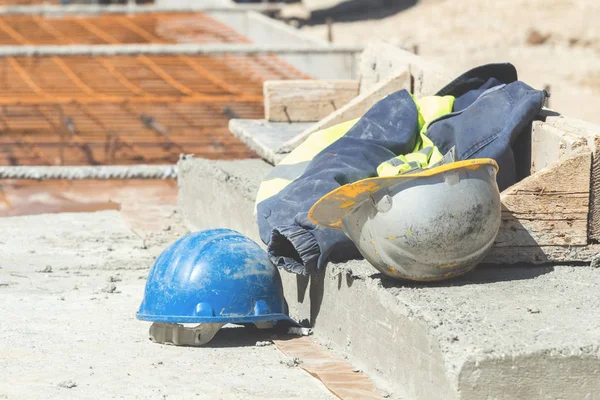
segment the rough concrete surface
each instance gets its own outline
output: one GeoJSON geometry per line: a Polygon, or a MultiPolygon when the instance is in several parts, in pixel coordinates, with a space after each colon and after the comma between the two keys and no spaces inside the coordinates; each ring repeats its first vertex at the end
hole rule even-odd
{"type": "MultiPolygon", "coordinates": [[[[281,273],[291,315],[312,325],[316,336],[346,354],[381,386],[394,392],[395,397],[410,399],[600,399],[600,291],[600,269],[584,266],[533,267],[529,266],[482,266],[456,280],[434,284],[404,284],[384,279],[366,261],[354,261],[344,264],[330,264],[323,273],[306,278],[287,273],[281,273]]],[[[270,169],[262,160],[250,160],[242,166],[233,162],[188,159],[180,162],[179,203],[188,224],[197,229],[219,226],[235,228],[258,241],[254,216],[242,209],[251,209],[260,180],[270,169]],[[195,207],[194,200],[185,197],[203,191],[205,197],[213,196],[213,187],[222,200],[218,210],[235,210],[236,218],[224,218],[216,212],[202,216],[189,209],[195,207]],[[225,182],[219,178],[226,171],[229,177],[225,182]],[[236,193],[244,193],[246,205],[236,193]]]]}
{"type": "Polygon", "coordinates": [[[258,331],[232,327],[221,330],[212,342],[202,348],[187,348],[155,344],[148,340],[149,324],[135,319],[135,313],[141,301],[148,269],[163,248],[184,232],[174,221],[172,230],[146,233],[144,243],[114,210],[93,213],[61,214],[1,218],[0,226],[0,399],[106,399],[111,398],[138,399],[281,399],[296,398],[325,399],[334,398],[321,383],[299,368],[285,367],[286,358],[273,346],[257,347],[256,342],[269,340],[273,331],[258,331]]]}
{"type": "Polygon", "coordinates": [[[284,157],[276,152],[282,145],[313,125],[313,123],[292,123],[270,122],[263,120],[237,119],[232,119],[229,123],[229,128],[232,133],[241,140],[253,150],[262,158],[274,165],[284,157]]]}
{"type": "Polygon", "coordinates": [[[271,166],[260,160],[240,160],[233,162],[227,162],[211,161],[198,158],[189,158],[178,162],[179,178],[178,210],[183,213],[182,217],[187,226],[192,229],[212,227],[227,227],[240,231],[259,242],[258,229],[253,218],[257,184],[270,170],[271,166]]]}

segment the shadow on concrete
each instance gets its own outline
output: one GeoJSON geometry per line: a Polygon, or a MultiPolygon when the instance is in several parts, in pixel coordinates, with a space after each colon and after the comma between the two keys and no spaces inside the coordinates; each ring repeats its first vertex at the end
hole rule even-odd
{"type": "Polygon", "coordinates": [[[227,326],[220,329],[212,340],[201,348],[221,348],[244,347],[255,347],[257,342],[270,341],[275,334],[279,339],[288,336],[287,331],[291,324],[283,322],[279,322],[273,329],[258,329],[252,324],[244,326],[227,326]]]}
{"type": "Polygon", "coordinates": [[[307,20],[299,20],[300,26],[310,26],[325,24],[330,17],[333,22],[351,22],[365,20],[379,20],[401,12],[414,6],[418,3],[418,0],[346,0],[330,8],[315,10],[311,12],[311,17],[307,20]]]}
{"type": "Polygon", "coordinates": [[[562,115],[561,114],[553,110],[543,108],[538,115],[538,117],[540,120],[545,122],[548,117],[559,117],[562,115]]]}
{"type": "MultiPolygon", "coordinates": [[[[383,288],[413,288],[436,287],[456,287],[472,285],[488,284],[492,283],[533,279],[545,274],[550,273],[554,270],[554,266],[538,266],[519,264],[508,266],[502,266],[491,264],[483,264],[461,276],[440,282],[422,282],[402,281],[391,279],[380,273],[373,274],[368,277],[360,277],[352,275],[351,270],[346,273],[340,272],[337,276],[337,289],[340,290],[344,284],[351,288],[355,280],[372,279],[379,282],[383,288]]],[[[310,320],[300,321],[300,325],[314,327],[318,319],[323,301],[325,272],[315,273],[309,277],[298,276],[298,303],[305,303],[307,293],[310,301],[310,320]]],[[[329,292],[330,296],[335,294],[329,292]]]]}
{"type": "Polygon", "coordinates": [[[311,326],[315,326],[316,321],[318,316],[319,315],[324,294],[324,286],[325,270],[323,269],[322,271],[315,273],[311,274],[310,297],[311,301],[310,305],[311,311],[311,326]]]}
{"type": "Polygon", "coordinates": [[[515,281],[532,279],[551,272],[555,269],[551,266],[535,266],[519,264],[512,266],[501,266],[490,264],[483,264],[461,276],[448,280],[436,282],[419,282],[399,281],[391,279],[381,274],[375,274],[371,276],[372,279],[379,280],[384,288],[400,287],[411,288],[434,287],[447,287],[471,285],[486,284],[498,282],[515,281]]]}
{"type": "Polygon", "coordinates": [[[515,164],[515,172],[516,184],[531,174],[532,154],[532,123],[525,127],[520,135],[518,135],[515,141],[511,146],[513,153],[515,164]]]}
{"type": "Polygon", "coordinates": [[[298,322],[303,326],[308,327],[314,327],[320,311],[324,293],[324,283],[325,271],[318,272],[314,272],[309,276],[296,275],[297,285],[297,303],[305,303],[306,299],[306,294],[308,293],[310,304],[310,320],[303,320],[298,322]]]}
{"type": "MultiPolygon", "coordinates": [[[[359,276],[354,274],[351,268],[345,268],[341,265],[337,265],[340,270],[335,279],[338,292],[345,286],[351,288],[355,280],[373,279],[377,281],[385,288],[457,287],[469,285],[476,285],[534,279],[540,276],[553,272],[555,262],[548,257],[547,251],[529,232],[530,227],[523,226],[520,219],[513,215],[511,211],[502,204],[502,220],[499,233],[496,238],[496,247],[492,249],[494,260],[504,260],[504,253],[507,261],[515,258],[514,252],[521,252],[521,259],[530,259],[532,264],[480,264],[474,269],[456,278],[435,282],[418,282],[394,280],[380,273],[359,276]],[[517,242],[519,247],[514,247],[517,242]]],[[[324,294],[324,288],[325,270],[307,277],[297,276],[298,302],[305,303],[306,293],[310,298],[310,321],[303,321],[314,327],[320,312],[324,294]]],[[[589,265],[584,262],[569,262],[570,265],[589,265]]],[[[521,160],[522,167],[526,166],[529,159],[521,160]]],[[[329,264],[326,268],[336,268],[335,264],[329,264]]],[[[522,145],[526,148],[531,145],[525,141],[522,145]]],[[[330,296],[336,294],[328,292],[330,296]]]]}

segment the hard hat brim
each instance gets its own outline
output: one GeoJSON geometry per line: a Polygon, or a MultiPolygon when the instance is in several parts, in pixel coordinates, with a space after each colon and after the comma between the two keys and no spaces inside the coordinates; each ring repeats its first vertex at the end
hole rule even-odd
{"type": "Polygon", "coordinates": [[[455,170],[464,168],[469,169],[476,169],[488,165],[492,165],[498,171],[498,166],[494,159],[475,159],[459,161],[424,170],[414,173],[410,173],[389,177],[381,177],[369,178],[342,186],[330,192],[317,201],[310,210],[307,218],[312,222],[317,225],[339,230],[342,230],[342,220],[346,214],[350,211],[358,204],[368,199],[371,194],[380,190],[387,188],[422,177],[430,177],[434,175],[455,170]]]}
{"type": "Polygon", "coordinates": [[[216,316],[212,317],[202,316],[182,316],[160,315],[149,315],[138,312],[135,317],[140,320],[155,322],[172,323],[224,323],[241,324],[263,322],[282,321],[290,323],[295,326],[300,326],[298,323],[288,316],[284,314],[270,314],[260,315],[238,316],[216,316]]]}

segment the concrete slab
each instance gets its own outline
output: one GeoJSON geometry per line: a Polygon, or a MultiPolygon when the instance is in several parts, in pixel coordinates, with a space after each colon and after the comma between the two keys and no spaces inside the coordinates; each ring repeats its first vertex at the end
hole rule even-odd
{"type": "MultiPolygon", "coordinates": [[[[314,326],[316,335],[347,355],[381,385],[394,392],[396,397],[417,399],[600,399],[600,293],[596,289],[600,283],[600,270],[589,267],[561,266],[547,267],[515,266],[482,266],[456,280],[433,284],[403,284],[386,280],[364,260],[343,264],[330,264],[324,272],[305,278],[282,272],[286,296],[293,316],[314,326]]],[[[186,159],[179,162],[180,208],[189,226],[198,229],[220,226],[234,228],[259,241],[252,208],[261,177],[268,173],[270,166],[259,160],[236,162],[214,162],[198,159],[186,159]],[[190,198],[200,193],[205,199],[217,198],[221,201],[216,210],[197,205],[203,200],[190,198]]]]}
{"type": "Polygon", "coordinates": [[[156,254],[182,233],[176,228],[150,236],[144,249],[141,239],[134,234],[116,211],[93,213],[61,214],[0,218],[0,314],[2,318],[0,333],[0,399],[106,399],[110,398],[141,399],[335,399],[322,384],[293,363],[273,346],[257,347],[256,342],[268,340],[274,332],[229,328],[222,329],[205,348],[185,348],[151,343],[148,339],[148,324],[135,319],[135,313],[142,299],[146,276],[156,254]],[[103,291],[111,284],[116,285],[114,290],[103,291]]]}
{"type": "Polygon", "coordinates": [[[229,128],[232,133],[247,145],[266,161],[274,165],[280,161],[287,154],[282,154],[277,151],[283,144],[292,139],[315,123],[289,123],[269,122],[265,120],[233,119],[229,123],[229,128]]]}

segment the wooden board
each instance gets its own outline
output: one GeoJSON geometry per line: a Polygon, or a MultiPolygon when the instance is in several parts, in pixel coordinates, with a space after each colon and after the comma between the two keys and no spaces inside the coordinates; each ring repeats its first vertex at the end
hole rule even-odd
{"type": "Polygon", "coordinates": [[[287,80],[285,81],[266,81],[263,86],[265,114],[265,119],[270,122],[317,122],[345,105],[359,94],[359,81],[355,80],[287,80]]]}
{"type": "Polygon", "coordinates": [[[600,241],[600,126],[581,120],[565,117],[552,110],[544,109],[540,114],[542,121],[534,122],[532,132],[532,165],[531,172],[535,173],[539,169],[546,167],[575,154],[592,151],[593,155],[590,189],[590,197],[588,227],[588,239],[594,241],[600,241]]]}
{"type": "Polygon", "coordinates": [[[564,117],[559,114],[545,108],[539,117],[546,121],[534,121],[532,125],[531,142],[531,174],[555,164],[560,161],[582,152],[595,151],[592,138],[597,134],[591,130],[585,130],[576,128],[579,121],[564,117]]]}
{"type": "Polygon", "coordinates": [[[452,72],[445,69],[397,46],[380,41],[371,42],[361,55],[359,65],[360,95],[350,102],[295,138],[289,141],[277,151],[279,160],[304,141],[310,134],[316,131],[346,120],[358,117],[366,112],[369,108],[386,95],[405,88],[418,97],[434,94],[452,79],[452,72]]]}
{"type": "Polygon", "coordinates": [[[386,80],[404,69],[409,68],[413,77],[412,93],[417,97],[433,95],[454,78],[458,74],[418,56],[413,53],[391,44],[379,41],[370,42],[361,55],[359,65],[359,75],[361,83],[361,94],[368,92],[377,84],[386,80]]]}
{"type": "Polygon", "coordinates": [[[592,155],[590,151],[576,155],[528,177],[504,191],[501,195],[502,205],[502,219],[501,226],[492,251],[485,261],[497,263],[522,262],[537,264],[551,262],[585,261],[578,250],[586,251],[588,243],[587,232],[592,155]]]}
{"type": "Polygon", "coordinates": [[[337,398],[348,400],[368,400],[383,399],[383,394],[374,385],[368,377],[360,371],[355,369],[349,362],[333,352],[325,350],[322,346],[316,343],[308,337],[300,337],[291,339],[277,339],[273,340],[276,347],[288,357],[298,359],[299,367],[322,382],[337,398]]]}
{"type": "Polygon", "coordinates": [[[375,85],[369,92],[362,94],[354,99],[344,106],[304,131],[299,135],[286,143],[279,149],[279,153],[289,153],[305,140],[311,134],[317,131],[330,127],[334,125],[360,117],[364,114],[377,102],[386,96],[390,94],[403,89],[410,90],[411,75],[410,71],[407,67],[399,73],[386,80],[375,85]]]}

